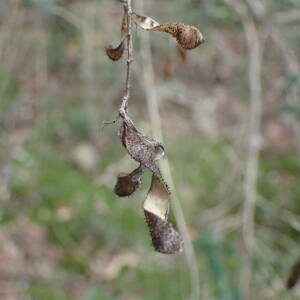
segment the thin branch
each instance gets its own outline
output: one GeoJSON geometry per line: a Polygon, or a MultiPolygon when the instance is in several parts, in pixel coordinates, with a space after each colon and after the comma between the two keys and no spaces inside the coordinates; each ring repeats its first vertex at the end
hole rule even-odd
{"type": "Polygon", "coordinates": [[[133,60],[133,54],[132,33],[132,11],[131,0],[123,0],[122,3],[126,12],[127,12],[127,24],[128,28],[127,39],[127,63],[126,80],[126,84],[125,91],[119,111],[119,115],[124,119],[128,118],[127,114],[128,110],[128,103],[130,96],[130,91],[131,71],[131,67],[133,60]]]}

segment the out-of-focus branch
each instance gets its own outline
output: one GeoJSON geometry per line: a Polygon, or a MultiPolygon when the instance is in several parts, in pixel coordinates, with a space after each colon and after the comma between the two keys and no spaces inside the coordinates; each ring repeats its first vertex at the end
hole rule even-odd
{"type": "MultiPolygon", "coordinates": [[[[272,27],[270,27],[268,31],[269,34],[275,45],[280,51],[286,63],[287,68],[289,73],[289,75],[298,75],[300,71],[299,63],[297,57],[297,56],[294,52],[291,46],[284,38],[282,34],[276,28],[272,27]]],[[[294,102],[298,102],[299,86],[296,84],[291,87],[292,94],[292,98],[294,102]]]]}
{"type": "Polygon", "coordinates": [[[298,10],[290,10],[288,11],[278,12],[275,16],[275,20],[279,23],[283,24],[288,23],[299,22],[300,20],[300,11],[298,10]]]}
{"type": "Polygon", "coordinates": [[[254,229],[254,212],[257,195],[256,186],[258,167],[259,154],[261,143],[260,129],[262,112],[262,98],[261,75],[262,51],[260,41],[259,34],[253,22],[249,21],[245,26],[245,31],[248,45],[249,55],[249,70],[250,100],[249,131],[248,158],[247,158],[245,178],[245,197],[246,197],[243,215],[243,228],[245,241],[246,245],[249,250],[253,249],[255,244],[254,229]]]}
{"type": "Polygon", "coordinates": [[[248,150],[246,162],[244,186],[245,198],[242,214],[242,227],[246,253],[245,253],[241,279],[243,283],[241,284],[245,297],[250,299],[250,284],[252,279],[251,256],[255,246],[255,208],[257,200],[257,184],[259,157],[261,142],[260,129],[262,113],[262,90],[261,75],[262,53],[262,47],[260,37],[256,26],[253,20],[242,3],[236,0],[223,0],[235,10],[241,19],[247,42],[249,61],[248,75],[250,92],[250,107],[248,123],[248,150]]]}
{"type": "MultiPolygon", "coordinates": [[[[141,79],[141,82],[145,90],[148,110],[151,121],[151,126],[154,138],[158,140],[164,144],[162,132],[162,123],[159,110],[159,99],[155,87],[153,64],[149,35],[144,33],[140,34],[141,42],[141,56],[143,68],[143,75],[141,79]]],[[[196,300],[200,299],[200,288],[199,273],[197,261],[183,212],[180,202],[176,194],[174,183],[168,159],[166,158],[161,161],[161,167],[164,175],[173,192],[172,202],[175,216],[178,226],[183,238],[184,244],[184,252],[186,256],[187,262],[189,268],[191,280],[191,299],[196,300]]],[[[143,0],[139,1],[139,11],[143,12],[143,0]]]]}
{"type": "Polygon", "coordinates": [[[253,0],[244,0],[250,8],[252,12],[255,17],[260,19],[264,16],[265,12],[265,9],[261,1],[253,0]]]}
{"type": "Polygon", "coordinates": [[[83,58],[84,58],[82,64],[82,71],[87,81],[91,81],[91,72],[90,72],[92,64],[91,58],[92,58],[91,52],[92,46],[92,44],[90,36],[91,29],[88,24],[84,19],[80,17],[68,10],[63,7],[55,5],[54,10],[54,14],[62,18],[72,25],[77,28],[82,35],[82,45],[84,53],[83,58]]]}

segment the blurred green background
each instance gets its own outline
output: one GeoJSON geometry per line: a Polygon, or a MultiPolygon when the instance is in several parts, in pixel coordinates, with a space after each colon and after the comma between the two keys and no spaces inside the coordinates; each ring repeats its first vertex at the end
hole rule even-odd
{"type": "MultiPolygon", "coordinates": [[[[122,8],[119,1],[99,0],[1,0],[0,7],[0,299],[25,299],[55,300],[74,299],[94,300],[119,299],[171,300],[190,299],[192,287],[189,268],[184,253],[168,257],[154,252],[142,211],[142,203],[149,185],[149,173],[140,190],[130,198],[120,199],[112,192],[118,173],[133,170],[133,165],[117,137],[118,126],[112,124],[101,131],[101,122],[115,118],[124,89],[126,59],[113,63],[104,55],[104,46],[119,43],[122,8]]],[[[151,33],[151,46],[156,88],[158,96],[167,156],[195,251],[200,281],[200,299],[300,299],[300,286],[287,292],[285,282],[293,264],[300,256],[300,95],[299,91],[300,37],[300,2],[296,0],[231,1],[203,0],[156,0],[144,2],[144,12],[160,22],[182,22],[199,26],[207,42],[192,51],[182,52],[171,37],[158,33],[151,33]],[[260,122],[256,133],[261,136],[255,197],[255,247],[249,256],[252,275],[248,292],[244,292],[243,274],[245,250],[242,226],[247,172],[251,100],[251,91],[248,75],[251,47],[244,29],[248,19],[256,28],[263,53],[260,65],[262,72],[259,82],[262,86],[260,122]],[[238,13],[239,4],[245,10],[247,18],[238,13]]],[[[151,129],[142,74],[140,30],[134,26],[134,61],[130,113],[138,127],[151,136],[151,129]]],[[[137,8],[141,1],[134,0],[132,5],[137,8]]]]}

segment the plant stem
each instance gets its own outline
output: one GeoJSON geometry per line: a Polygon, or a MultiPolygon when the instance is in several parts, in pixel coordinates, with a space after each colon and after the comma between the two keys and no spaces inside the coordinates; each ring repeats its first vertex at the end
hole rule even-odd
{"type": "Polygon", "coordinates": [[[126,80],[126,84],[125,91],[119,111],[119,113],[120,117],[124,120],[128,119],[127,113],[128,111],[128,103],[130,96],[130,90],[131,84],[130,86],[131,76],[131,65],[133,61],[133,55],[132,34],[132,21],[131,17],[132,13],[131,0],[123,0],[122,3],[126,12],[127,12],[127,24],[128,28],[127,37],[127,63],[126,80]]]}

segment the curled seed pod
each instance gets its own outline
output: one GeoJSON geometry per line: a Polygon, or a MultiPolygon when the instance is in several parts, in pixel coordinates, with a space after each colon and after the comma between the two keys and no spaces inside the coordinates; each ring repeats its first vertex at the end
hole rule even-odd
{"type": "Polygon", "coordinates": [[[193,26],[189,25],[173,23],[169,24],[164,24],[156,27],[151,30],[155,31],[159,31],[166,32],[170,34],[174,37],[175,37],[177,41],[181,47],[187,50],[193,49],[200,45],[200,44],[204,42],[204,39],[202,34],[199,29],[193,26]]]}
{"type": "Polygon", "coordinates": [[[169,212],[170,194],[170,192],[166,184],[160,179],[153,175],[152,176],[152,180],[151,185],[146,198],[143,204],[143,209],[154,214],[162,219],[166,220],[169,212]]]}
{"type": "Polygon", "coordinates": [[[133,125],[128,123],[124,121],[121,128],[119,132],[119,136],[121,139],[124,146],[127,150],[131,157],[135,160],[151,170],[153,174],[157,176],[158,178],[162,178],[161,173],[158,167],[156,166],[155,161],[159,158],[161,158],[164,152],[163,146],[159,143],[150,139],[139,133],[133,125]]]}
{"type": "Polygon", "coordinates": [[[155,31],[159,31],[168,33],[175,37],[177,41],[181,47],[188,50],[193,49],[200,45],[204,40],[203,36],[199,29],[193,26],[189,25],[174,23],[164,24],[160,24],[151,18],[147,16],[141,16],[133,12],[132,17],[136,24],[145,30],[155,31]]]}
{"type": "Polygon", "coordinates": [[[105,50],[107,55],[110,59],[114,61],[118,61],[122,56],[124,52],[125,47],[124,44],[124,40],[122,40],[122,42],[115,48],[114,48],[111,46],[106,47],[105,50]]]}
{"type": "Polygon", "coordinates": [[[288,278],[286,284],[287,289],[291,289],[295,286],[298,281],[300,277],[300,261],[298,261],[292,268],[288,278]]]}
{"type": "Polygon", "coordinates": [[[142,180],[143,175],[145,168],[142,164],[140,166],[129,174],[125,173],[122,173],[118,175],[116,186],[115,184],[114,192],[120,197],[124,197],[129,196],[132,194],[140,187],[142,180]]]}
{"type": "Polygon", "coordinates": [[[182,251],[183,242],[178,232],[176,232],[172,225],[165,220],[146,210],[144,210],[145,217],[150,233],[154,249],[159,252],[165,254],[174,254],[182,251]]]}

